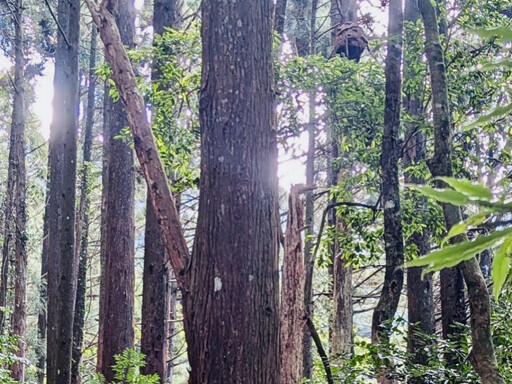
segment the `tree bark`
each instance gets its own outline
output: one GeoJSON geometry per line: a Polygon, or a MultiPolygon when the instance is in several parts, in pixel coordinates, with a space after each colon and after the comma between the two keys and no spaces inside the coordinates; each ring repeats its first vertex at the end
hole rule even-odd
{"type": "Polygon", "coordinates": [[[13,21],[15,33],[14,44],[15,60],[14,88],[11,133],[15,138],[15,146],[16,159],[14,165],[16,167],[15,196],[15,250],[14,297],[14,307],[12,317],[12,333],[18,337],[16,356],[21,360],[11,365],[11,377],[22,384],[25,380],[25,364],[21,361],[25,359],[26,349],[26,315],[27,263],[26,207],[25,133],[25,126],[24,57],[23,0],[16,0],[14,6],[13,21]]]}
{"type": "MultiPolygon", "coordinates": [[[[407,269],[408,326],[408,351],[411,363],[429,366],[429,348],[434,347],[426,341],[425,335],[433,335],[435,331],[433,288],[432,273],[421,278],[421,268],[412,268],[407,269]]],[[[422,104],[421,97],[425,88],[421,85],[414,89],[409,88],[404,97],[404,107],[407,114],[412,121],[408,126],[405,138],[405,146],[403,160],[404,170],[426,160],[426,135],[420,130],[420,121],[422,121],[422,104]]],[[[415,232],[408,241],[416,247],[418,256],[426,255],[430,250],[430,233],[428,228],[423,228],[422,232],[415,232]]],[[[416,0],[406,0],[404,14],[405,21],[413,25],[420,19],[420,15],[416,0]]],[[[425,75],[415,72],[414,64],[407,54],[404,63],[404,74],[405,82],[416,83],[419,76],[425,75]]],[[[415,177],[414,174],[406,171],[404,175],[404,183],[424,184],[426,180],[422,177],[415,177]]],[[[415,201],[416,211],[421,214],[426,208],[425,199],[408,196],[415,201]]],[[[406,53],[408,44],[417,37],[406,28],[405,35],[406,53]]],[[[425,382],[425,377],[414,377],[409,379],[409,384],[420,384],[425,382]]]]}
{"type": "MultiPolygon", "coordinates": [[[[433,176],[452,176],[452,139],[450,111],[444,56],[440,41],[435,7],[429,0],[419,0],[418,4],[425,27],[426,45],[426,52],[431,75],[431,80],[434,129],[434,155],[429,165],[433,176]]],[[[470,361],[482,380],[482,384],[498,384],[505,383],[499,371],[494,351],[490,322],[491,311],[489,293],[477,261],[475,258],[459,264],[467,286],[470,306],[471,316],[470,315],[473,347],[470,356],[470,361]]],[[[462,216],[459,208],[449,204],[442,204],[447,230],[462,220],[462,216]]],[[[463,236],[458,236],[455,241],[465,240],[463,236]]]]}
{"type": "Polygon", "coordinates": [[[305,330],[309,331],[306,326],[306,315],[304,297],[304,287],[305,273],[302,249],[301,232],[303,228],[303,203],[300,198],[301,186],[292,186],[289,197],[287,228],[285,234],[281,295],[280,321],[281,327],[281,367],[280,384],[295,384],[301,382],[303,370],[303,337],[305,330]]]}
{"type": "Polygon", "coordinates": [[[74,255],[76,160],[76,136],[78,116],[78,56],[80,5],[80,0],[60,0],[58,4],[58,20],[63,29],[58,33],[55,63],[53,117],[50,133],[51,176],[50,193],[50,216],[48,290],[48,332],[47,343],[48,367],[47,382],[70,382],[72,351],[72,334],[76,285],[75,278],[76,261],[74,255]]]}
{"type": "MultiPolygon", "coordinates": [[[[170,306],[169,297],[170,293],[170,278],[169,271],[166,265],[167,256],[161,236],[157,217],[151,204],[149,190],[146,205],[146,222],[144,256],[144,265],[143,286],[141,351],[146,357],[146,365],[140,370],[144,374],[157,374],[162,383],[168,381],[167,363],[169,350],[168,318],[170,306]]],[[[175,15],[175,0],[155,0],[153,7],[153,27],[154,33],[160,35],[164,33],[166,28],[173,27],[175,15]]],[[[157,67],[156,59],[153,63],[152,80],[159,87],[158,81],[161,77],[161,70],[157,67]]],[[[155,109],[152,113],[159,113],[155,109]]]]}
{"type": "Polygon", "coordinates": [[[285,22],[287,2],[287,0],[277,0],[276,3],[274,15],[274,29],[277,34],[280,38],[281,40],[283,39],[285,22]]]}
{"type": "Polygon", "coordinates": [[[203,66],[200,105],[201,135],[201,168],[199,213],[193,255],[190,268],[190,291],[184,293],[185,328],[191,368],[190,384],[211,383],[279,383],[279,332],[277,264],[278,237],[277,186],[276,168],[277,160],[276,135],[273,116],[272,29],[273,0],[237,0],[229,2],[206,0],[202,5],[203,66]]]}
{"type": "Polygon", "coordinates": [[[95,72],[96,62],[97,38],[97,27],[93,24],[91,28],[91,36],[89,66],[86,118],[84,133],[83,156],[83,161],[81,173],[80,190],[80,198],[77,225],[76,238],[79,245],[76,249],[75,259],[79,260],[78,266],[77,285],[74,320],[73,327],[73,349],[71,381],[72,384],[81,384],[81,379],[79,369],[82,354],[83,332],[85,313],[86,286],[88,251],[89,221],[90,198],[89,183],[91,168],[94,117],[96,85],[96,76],[95,72]]]}
{"type": "MultiPolygon", "coordinates": [[[[116,102],[111,101],[112,105],[109,115],[109,129],[107,157],[108,161],[108,171],[105,228],[106,232],[105,236],[104,313],[102,319],[103,323],[101,367],[103,375],[108,383],[114,381],[114,373],[112,368],[115,363],[114,357],[128,348],[133,348],[134,342],[134,254],[135,238],[134,215],[134,167],[132,150],[126,142],[118,138],[124,128],[128,125],[126,113],[126,106],[120,100],[116,102]]],[[[106,2],[107,9],[114,15],[120,34],[123,45],[133,49],[134,39],[134,23],[133,0],[111,0],[106,2]]]]}
{"type": "Polygon", "coordinates": [[[401,0],[390,0],[389,8],[388,38],[386,64],[386,93],[384,119],[384,130],[382,144],[381,166],[382,170],[382,205],[384,209],[384,236],[386,259],[385,279],[381,295],[372,317],[372,342],[376,344],[381,342],[382,337],[389,338],[390,323],[395,315],[403,286],[404,274],[403,267],[404,257],[399,190],[398,163],[401,150],[399,140],[401,94],[402,35],[403,31],[403,16],[401,0]]]}

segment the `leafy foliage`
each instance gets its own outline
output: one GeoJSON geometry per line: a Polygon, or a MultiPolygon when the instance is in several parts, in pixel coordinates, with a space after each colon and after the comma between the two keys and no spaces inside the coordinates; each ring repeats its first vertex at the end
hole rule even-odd
{"type": "MultiPolygon", "coordinates": [[[[140,374],[140,368],[145,365],[143,354],[132,349],[127,349],[121,354],[115,356],[115,364],[113,367],[116,381],[111,384],[159,384],[159,379],[157,375],[144,375],[140,374]]],[[[104,378],[99,373],[91,383],[92,384],[104,384],[105,382],[104,378]]]]}

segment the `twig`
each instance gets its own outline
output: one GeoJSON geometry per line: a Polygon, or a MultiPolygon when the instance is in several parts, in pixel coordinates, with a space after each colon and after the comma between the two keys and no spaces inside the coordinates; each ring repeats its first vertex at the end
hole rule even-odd
{"type": "Polygon", "coordinates": [[[66,35],[58,20],[53,11],[49,3],[48,4],[48,0],[45,0],[45,4],[46,4],[49,11],[58,28],[64,39],[69,49],[70,47],[71,49],[71,44],[70,44],[66,35]]]}
{"type": "Polygon", "coordinates": [[[320,338],[312,321],[308,315],[306,318],[307,325],[310,331],[312,337],[314,341],[323,364],[327,378],[328,384],[334,384],[332,373],[329,360],[321,342],[320,338]]]}

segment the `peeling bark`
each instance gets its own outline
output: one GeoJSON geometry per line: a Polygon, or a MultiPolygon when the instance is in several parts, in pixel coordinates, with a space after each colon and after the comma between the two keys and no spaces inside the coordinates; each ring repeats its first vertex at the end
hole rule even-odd
{"type": "Polygon", "coordinates": [[[281,367],[280,384],[295,384],[301,381],[303,369],[303,336],[305,331],[306,317],[304,298],[304,288],[305,272],[303,258],[301,232],[303,228],[303,203],[300,198],[301,186],[292,186],[289,197],[288,218],[285,237],[281,294],[280,322],[281,326],[281,367]]]}

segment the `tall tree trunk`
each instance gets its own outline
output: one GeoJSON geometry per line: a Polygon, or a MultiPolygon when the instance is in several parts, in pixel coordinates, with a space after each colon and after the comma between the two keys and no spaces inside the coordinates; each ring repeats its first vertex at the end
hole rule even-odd
{"type": "MultiPolygon", "coordinates": [[[[429,366],[429,350],[432,346],[424,335],[433,335],[435,331],[433,288],[432,274],[428,274],[422,278],[420,268],[412,267],[407,270],[408,319],[409,323],[408,336],[408,351],[411,363],[429,366]]],[[[412,121],[408,126],[405,138],[405,146],[403,160],[404,170],[426,160],[426,135],[420,130],[420,122],[422,118],[422,105],[421,96],[425,88],[422,85],[406,93],[404,99],[405,112],[412,121]]],[[[430,233],[428,228],[423,228],[422,232],[416,232],[409,238],[409,243],[414,245],[418,252],[418,256],[426,255],[430,250],[429,238],[430,233]]],[[[406,22],[415,26],[420,17],[417,0],[406,0],[404,16],[406,22]]],[[[404,73],[405,81],[411,84],[416,84],[418,77],[424,75],[416,72],[411,58],[406,55],[404,62],[404,73]]],[[[417,177],[412,173],[406,171],[404,177],[405,183],[424,184],[426,180],[422,177],[417,177]]],[[[426,203],[424,197],[414,200],[417,213],[426,210],[426,203]]],[[[408,43],[414,41],[416,34],[406,28],[405,35],[406,53],[408,43]]],[[[408,380],[410,384],[420,384],[425,382],[425,377],[414,377],[408,380]]],[[[408,197],[414,199],[414,196],[408,197]]]]}
{"type": "Polygon", "coordinates": [[[271,384],[279,382],[279,337],[277,252],[278,246],[277,180],[276,173],[277,153],[273,111],[272,36],[272,20],[273,0],[237,0],[229,2],[204,0],[202,6],[203,69],[200,104],[201,134],[201,168],[199,213],[193,255],[190,268],[190,290],[184,293],[185,328],[191,369],[189,384],[213,383],[264,383],[271,384]]]}
{"type": "Polygon", "coordinates": [[[399,131],[400,122],[401,88],[402,41],[403,23],[402,0],[390,0],[389,9],[388,38],[386,64],[386,94],[384,118],[384,130],[382,144],[381,166],[382,170],[382,203],[384,210],[384,236],[386,259],[385,279],[381,295],[373,315],[372,324],[372,343],[380,343],[382,337],[389,338],[386,334],[390,328],[389,322],[395,315],[402,289],[404,276],[403,268],[404,258],[399,190],[398,163],[400,154],[399,131]]]}
{"type": "MultiPolygon", "coordinates": [[[[335,241],[332,247],[333,273],[333,304],[331,328],[331,355],[340,357],[349,355],[352,350],[353,334],[352,277],[352,267],[348,266],[346,260],[342,257],[342,253],[338,241],[335,241]]],[[[331,0],[331,11],[330,15],[332,32],[331,37],[331,45],[334,45],[334,38],[337,26],[349,21],[353,22],[357,22],[357,3],[353,0],[331,0]]],[[[330,166],[331,178],[331,185],[335,186],[344,176],[349,174],[345,168],[351,166],[346,164],[341,164],[341,168],[330,166]]],[[[336,209],[332,209],[329,218],[329,226],[336,227],[339,232],[346,232],[346,225],[342,218],[336,218],[336,209]]],[[[338,158],[340,156],[338,147],[339,137],[336,136],[331,138],[332,144],[332,151],[331,155],[332,159],[338,158]]],[[[333,198],[332,203],[337,202],[333,198]]]]}
{"type": "MultiPolygon", "coordinates": [[[[306,193],[305,214],[305,220],[307,228],[304,255],[306,272],[304,294],[305,306],[307,314],[312,322],[314,309],[313,304],[313,284],[314,266],[315,262],[313,258],[313,243],[311,238],[314,234],[314,192],[312,190],[306,193]]],[[[316,89],[309,96],[309,120],[307,128],[308,134],[308,149],[306,161],[306,183],[308,187],[314,185],[315,173],[316,133],[316,89]]],[[[313,368],[312,339],[309,328],[305,327],[304,331],[303,354],[304,352],[303,365],[303,376],[311,380],[313,368]]],[[[309,53],[314,55],[316,48],[316,17],[318,2],[317,0],[312,0],[311,5],[310,34],[310,42],[309,53]]]]}
{"type": "Polygon", "coordinates": [[[139,162],[150,189],[151,200],[157,214],[163,239],[179,285],[183,293],[185,325],[191,371],[189,383],[279,383],[279,320],[277,302],[278,273],[277,264],[278,221],[277,206],[277,153],[273,114],[271,34],[272,1],[238,0],[220,3],[209,0],[203,2],[203,84],[201,98],[202,141],[201,190],[197,235],[194,247],[194,257],[190,258],[173,199],[147,118],[142,98],[137,90],[135,77],[116,27],[103,2],[99,7],[90,0],[86,0],[107,50],[106,57],[113,69],[113,77],[127,110],[139,162]]]}
{"type": "MultiPolygon", "coordinates": [[[[146,206],[146,218],[143,286],[141,351],[146,357],[146,363],[141,372],[145,374],[157,374],[162,383],[168,380],[167,365],[169,346],[168,321],[170,286],[169,271],[166,265],[167,256],[161,236],[157,217],[152,206],[149,191],[146,206]]],[[[164,33],[166,28],[173,27],[175,15],[175,0],[155,0],[153,8],[153,27],[154,33],[160,35],[164,33]]],[[[152,80],[160,89],[158,81],[161,77],[161,70],[157,66],[156,60],[153,61],[152,80]]],[[[155,109],[152,113],[159,113],[155,109]]]]}
{"type": "Polygon", "coordinates": [[[289,197],[288,219],[285,237],[282,278],[280,320],[281,328],[281,367],[280,384],[295,384],[301,382],[303,370],[303,338],[306,322],[306,315],[304,299],[304,285],[305,273],[302,249],[301,232],[303,228],[303,203],[300,198],[301,186],[292,186],[289,197]]]}
{"type": "Polygon", "coordinates": [[[81,173],[80,190],[80,199],[77,223],[76,239],[79,244],[76,248],[75,258],[79,260],[78,268],[75,310],[73,329],[73,355],[71,384],[80,384],[81,380],[79,368],[82,355],[83,333],[85,314],[86,284],[87,272],[88,248],[89,224],[90,195],[89,188],[89,180],[91,172],[92,148],[95,102],[96,82],[95,68],[96,64],[97,36],[97,27],[93,24],[91,28],[91,36],[89,66],[87,103],[83,150],[83,161],[81,173]]]}
{"type": "MultiPolygon", "coordinates": [[[[426,42],[426,51],[431,77],[432,98],[434,126],[434,155],[429,166],[434,177],[445,176],[452,176],[452,138],[450,113],[444,56],[440,41],[435,7],[429,0],[419,0],[418,3],[425,28],[426,42]]],[[[498,384],[505,383],[499,372],[494,350],[490,322],[491,309],[489,294],[481,271],[477,261],[475,258],[459,264],[467,286],[471,314],[470,315],[473,347],[470,356],[470,361],[482,380],[482,384],[498,384]]],[[[459,208],[449,204],[442,204],[447,229],[451,227],[463,219],[459,208]]],[[[455,241],[463,240],[465,236],[458,236],[455,241]]]]}
{"type": "MultiPolygon", "coordinates": [[[[126,142],[117,138],[128,124],[126,114],[125,106],[120,100],[112,104],[112,109],[109,114],[108,159],[108,172],[105,228],[106,232],[105,238],[104,307],[103,322],[101,368],[107,382],[114,381],[114,373],[112,368],[115,363],[114,356],[121,353],[128,348],[133,348],[134,340],[134,321],[133,317],[134,301],[134,167],[132,150],[126,142]]],[[[109,0],[106,7],[115,17],[121,36],[122,44],[133,49],[134,39],[134,25],[133,0],[109,0]]]]}
{"type": "Polygon", "coordinates": [[[101,204],[100,245],[100,278],[99,309],[98,340],[97,357],[96,372],[102,372],[103,339],[105,319],[104,318],[105,314],[106,260],[106,246],[107,232],[106,228],[107,212],[106,208],[107,206],[109,167],[109,161],[108,157],[109,147],[109,140],[106,138],[110,137],[110,115],[112,107],[109,95],[110,85],[105,80],[103,92],[103,127],[102,134],[104,138],[102,152],[102,187],[101,204]]]}
{"type": "Polygon", "coordinates": [[[74,255],[76,160],[76,138],[78,115],[78,56],[80,5],[80,0],[58,0],[58,21],[62,29],[58,33],[55,63],[53,117],[50,133],[51,178],[50,193],[50,224],[48,264],[48,325],[49,323],[47,342],[48,367],[47,382],[52,383],[70,382],[72,351],[72,334],[76,284],[75,279],[76,262],[74,255]]]}
{"type": "Polygon", "coordinates": [[[45,204],[43,222],[43,240],[41,258],[41,267],[39,293],[38,328],[38,342],[36,350],[37,360],[37,370],[38,384],[43,384],[45,376],[46,358],[45,348],[47,328],[47,297],[48,275],[48,255],[49,233],[49,225],[50,207],[49,203],[50,189],[50,156],[48,156],[48,170],[45,197],[45,204]]]}
{"type": "Polygon", "coordinates": [[[11,135],[15,136],[15,147],[16,159],[14,164],[16,168],[15,197],[15,247],[14,302],[14,308],[12,318],[12,333],[19,338],[16,354],[20,360],[11,366],[12,378],[22,383],[25,381],[25,364],[21,361],[25,358],[26,346],[25,338],[26,330],[26,299],[27,277],[27,247],[26,226],[26,182],[25,159],[25,126],[24,59],[23,4],[23,0],[16,0],[14,6],[13,21],[15,33],[14,43],[15,49],[15,64],[14,87],[11,135]]]}

